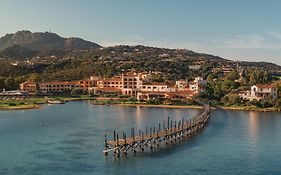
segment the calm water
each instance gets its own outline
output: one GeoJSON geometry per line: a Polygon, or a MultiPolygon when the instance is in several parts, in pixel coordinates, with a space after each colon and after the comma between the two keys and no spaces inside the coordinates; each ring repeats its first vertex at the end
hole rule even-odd
{"type": "Polygon", "coordinates": [[[142,128],[153,125],[170,117],[178,120],[192,116],[201,111],[186,109],[170,109],[150,108],[107,106],[94,106],[86,102],[72,102],[64,105],[50,105],[40,110],[10,111],[0,111],[0,175],[20,174],[56,175],[88,174],[101,175],[161,174],[191,174],[195,175],[214,174],[263,174],[274,175],[281,174],[281,113],[266,113],[223,111],[219,110],[212,112],[210,123],[201,134],[189,141],[175,146],[152,153],[148,152],[135,156],[131,155],[126,158],[114,158],[114,156],[105,157],[102,153],[103,147],[104,133],[110,133],[115,129],[120,131],[125,130],[130,130],[131,127],[142,128]],[[42,122],[46,124],[41,128],[42,122]]]}

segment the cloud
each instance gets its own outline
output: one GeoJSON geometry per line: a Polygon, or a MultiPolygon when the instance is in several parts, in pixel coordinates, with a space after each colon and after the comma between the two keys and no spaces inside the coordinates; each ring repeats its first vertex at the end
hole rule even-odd
{"type": "Polygon", "coordinates": [[[281,65],[281,61],[279,59],[281,56],[281,32],[266,32],[261,34],[241,34],[228,37],[206,38],[194,37],[183,36],[181,40],[176,40],[167,38],[163,38],[157,39],[148,38],[138,35],[131,35],[123,36],[114,40],[114,42],[108,41],[103,42],[103,46],[122,45],[122,44],[131,45],[143,45],[159,47],[172,48],[181,48],[188,49],[192,50],[196,52],[206,53],[223,57],[227,59],[237,60],[260,61],[267,61],[274,62],[281,65]]]}
{"type": "Polygon", "coordinates": [[[105,46],[124,45],[144,45],[148,46],[159,47],[175,49],[179,48],[182,49],[188,49],[196,51],[201,52],[205,51],[207,47],[204,43],[195,41],[197,39],[194,37],[185,37],[189,39],[179,41],[168,38],[160,38],[156,39],[148,38],[138,35],[127,35],[116,39],[113,41],[110,40],[102,42],[102,45],[105,46]],[[190,41],[185,41],[188,40],[190,41]]]}
{"type": "Polygon", "coordinates": [[[281,47],[281,33],[275,32],[265,32],[267,33],[259,34],[242,34],[226,38],[216,39],[212,41],[217,48],[237,49],[280,49],[281,47]]]}

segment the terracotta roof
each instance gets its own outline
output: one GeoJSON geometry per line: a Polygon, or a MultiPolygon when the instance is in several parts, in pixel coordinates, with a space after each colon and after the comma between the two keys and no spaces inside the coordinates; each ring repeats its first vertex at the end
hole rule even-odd
{"type": "Polygon", "coordinates": [[[36,83],[34,82],[27,81],[20,84],[21,85],[36,85],[36,83]]]}
{"type": "Polygon", "coordinates": [[[186,97],[190,97],[196,94],[197,93],[195,93],[191,91],[186,91],[170,92],[155,92],[143,91],[142,90],[141,95],[147,94],[148,95],[165,95],[167,97],[174,97],[179,96],[186,97]]]}
{"type": "Polygon", "coordinates": [[[122,81],[122,79],[120,78],[107,78],[109,79],[98,80],[101,81],[122,81]]]}
{"type": "Polygon", "coordinates": [[[273,85],[267,84],[258,84],[254,86],[257,86],[255,87],[262,88],[277,88],[273,85]]]}
{"type": "Polygon", "coordinates": [[[167,94],[165,92],[161,92],[147,91],[142,91],[139,93],[144,94],[167,94]]]}
{"type": "Polygon", "coordinates": [[[37,84],[41,85],[45,84],[52,85],[79,85],[80,83],[80,81],[76,81],[74,82],[41,82],[37,84]]]}
{"type": "Polygon", "coordinates": [[[178,95],[183,96],[192,96],[196,94],[195,92],[188,90],[184,90],[186,91],[180,91],[174,92],[178,95]]]}

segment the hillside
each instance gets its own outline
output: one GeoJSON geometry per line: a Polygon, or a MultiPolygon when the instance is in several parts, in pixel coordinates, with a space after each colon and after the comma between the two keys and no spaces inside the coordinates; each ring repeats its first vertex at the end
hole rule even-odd
{"type": "MultiPolygon", "coordinates": [[[[9,87],[12,89],[17,87],[18,83],[35,78],[39,81],[52,81],[56,80],[61,81],[69,81],[83,79],[92,75],[98,75],[104,77],[110,77],[119,74],[123,72],[134,71],[140,72],[145,71],[151,71],[155,73],[154,81],[162,81],[167,80],[172,81],[178,79],[189,79],[195,76],[202,76],[206,79],[211,73],[215,76],[220,76],[226,71],[236,70],[237,66],[237,62],[208,54],[195,52],[187,49],[174,49],[151,47],[139,45],[132,46],[124,45],[109,47],[102,47],[94,43],[77,38],[63,38],[53,33],[32,33],[28,31],[21,31],[14,34],[8,34],[0,39],[0,71],[0,88],[9,87]],[[9,82],[12,86],[3,86],[4,82],[9,82]]],[[[255,69],[269,71],[280,77],[281,70],[280,66],[272,63],[262,62],[249,62],[241,61],[238,66],[244,70],[251,70],[255,69]]]]}
{"type": "MultiPolygon", "coordinates": [[[[8,77],[10,76],[16,78],[20,77],[20,81],[27,80],[32,75],[36,73],[40,80],[50,81],[55,80],[67,80],[67,81],[83,79],[92,75],[99,75],[105,77],[110,77],[128,71],[153,71],[160,74],[155,81],[182,79],[187,79],[196,76],[202,76],[206,78],[214,69],[219,71],[223,68],[232,69],[236,69],[237,63],[234,61],[229,60],[216,56],[200,53],[185,49],[170,49],[142,46],[140,45],[134,46],[121,45],[119,46],[101,48],[81,49],[59,50],[43,50],[36,53],[36,57],[32,57],[25,59],[4,59],[0,60],[0,77],[8,77]]],[[[275,64],[260,62],[239,62],[239,65],[244,69],[260,69],[269,70],[273,72],[280,72],[281,67],[275,64]]],[[[17,46],[14,48],[23,53],[29,53],[29,50],[25,50],[17,46]]]]}
{"type": "Polygon", "coordinates": [[[37,51],[45,50],[62,49],[77,49],[84,48],[82,49],[93,48],[100,48],[101,46],[95,43],[83,40],[83,39],[71,37],[72,38],[64,38],[54,33],[46,32],[37,32],[33,33],[29,31],[19,31],[14,34],[8,34],[0,38],[0,51],[14,46],[15,45],[17,45],[23,48],[24,48],[37,51]]]}

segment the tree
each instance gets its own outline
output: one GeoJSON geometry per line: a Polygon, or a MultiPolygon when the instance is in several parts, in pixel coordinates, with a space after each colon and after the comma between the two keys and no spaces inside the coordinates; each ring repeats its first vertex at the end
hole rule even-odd
{"type": "Polygon", "coordinates": [[[6,87],[7,87],[8,90],[17,89],[17,86],[14,79],[11,77],[7,77],[9,78],[6,78],[4,82],[6,87]]]}
{"type": "Polygon", "coordinates": [[[34,73],[30,75],[28,79],[29,81],[33,82],[37,82],[41,81],[41,78],[39,74],[38,73],[34,73]]]}
{"type": "Polygon", "coordinates": [[[225,79],[227,80],[234,81],[238,79],[239,77],[239,73],[236,71],[232,71],[226,75],[225,79]]]}

